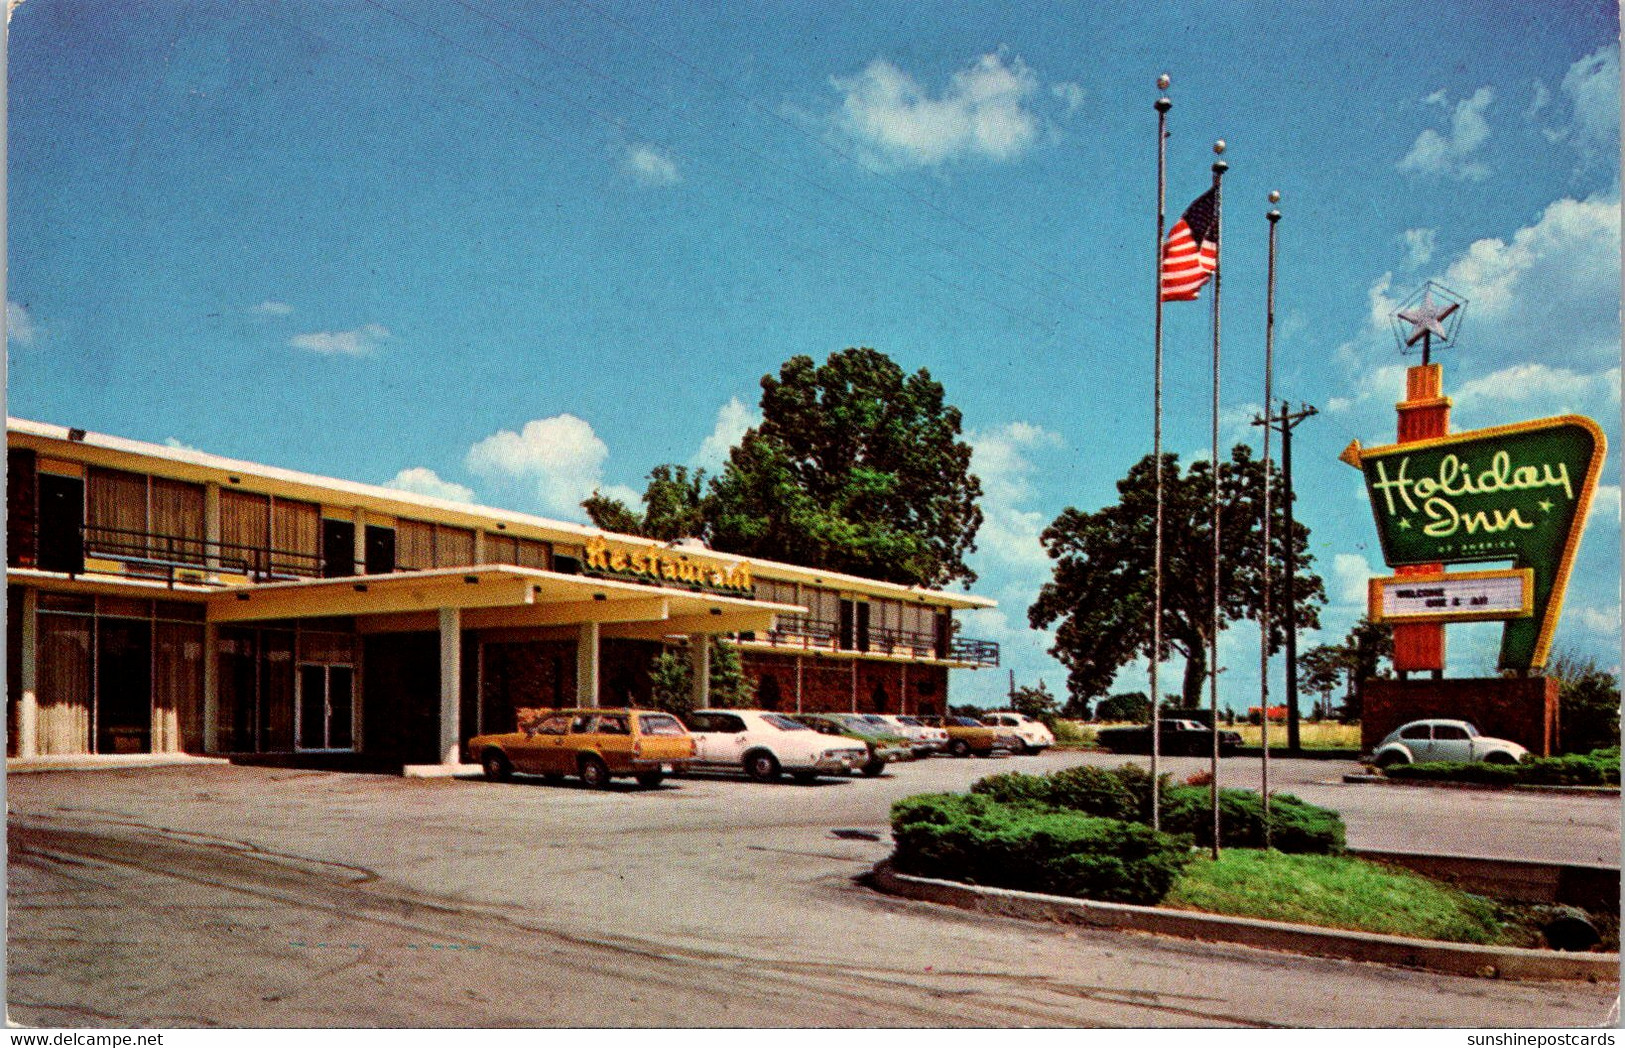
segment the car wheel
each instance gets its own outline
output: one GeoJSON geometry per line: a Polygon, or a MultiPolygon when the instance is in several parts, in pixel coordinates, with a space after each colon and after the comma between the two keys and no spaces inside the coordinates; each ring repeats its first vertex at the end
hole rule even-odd
{"type": "Polygon", "coordinates": [[[582,758],[579,765],[579,776],[583,784],[591,788],[604,788],[609,784],[611,776],[607,767],[601,759],[595,756],[588,755],[582,758]]]}
{"type": "Polygon", "coordinates": [[[1378,756],[1373,763],[1379,768],[1387,768],[1412,763],[1405,755],[1396,751],[1388,751],[1378,756]]]}
{"type": "Polygon", "coordinates": [[[504,754],[497,750],[488,750],[482,756],[481,763],[484,776],[488,781],[499,782],[508,780],[512,773],[511,764],[504,754]]]}
{"type": "Polygon", "coordinates": [[[862,775],[869,777],[875,777],[880,775],[884,771],[886,762],[881,757],[873,757],[865,764],[860,769],[862,775]]]}
{"type": "Polygon", "coordinates": [[[780,764],[772,753],[764,751],[756,751],[747,755],[745,761],[745,769],[751,778],[761,782],[771,782],[777,780],[780,774],[780,764]]]}
{"type": "Polygon", "coordinates": [[[651,789],[659,786],[664,778],[664,773],[657,771],[641,772],[635,776],[636,782],[642,787],[651,789]]]}
{"type": "Polygon", "coordinates": [[[1504,765],[1511,765],[1519,763],[1516,757],[1511,753],[1504,751],[1491,751],[1481,759],[1486,763],[1504,765]]]}
{"type": "Polygon", "coordinates": [[[956,739],[951,741],[948,747],[948,753],[952,756],[962,758],[968,756],[970,752],[970,747],[968,742],[963,739],[956,739]]]}
{"type": "Polygon", "coordinates": [[[815,783],[818,778],[818,773],[815,771],[798,771],[792,773],[792,777],[795,782],[802,785],[809,785],[815,783]]]}

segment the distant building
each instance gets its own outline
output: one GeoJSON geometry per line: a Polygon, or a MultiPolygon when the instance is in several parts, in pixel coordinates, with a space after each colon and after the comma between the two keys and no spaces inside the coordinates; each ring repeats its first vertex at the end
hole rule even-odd
{"type": "MultiPolygon", "coordinates": [[[[998,665],[998,645],[959,636],[953,612],[993,605],[982,597],[933,591],[600,531],[595,528],[18,419],[8,419],[7,493],[8,755],[165,753],[224,754],[355,753],[404,764],[456,763],[463,740],[479,732],[511,730],[516,707],[648,704],[650,662],[664,648],[683,649],[703,672],[714,635],[732,639],[766,708],[941,713],[948,704],[948,670],[998,665]]],[[[706,672],[693,675],[702,702],[706,672]]]]}

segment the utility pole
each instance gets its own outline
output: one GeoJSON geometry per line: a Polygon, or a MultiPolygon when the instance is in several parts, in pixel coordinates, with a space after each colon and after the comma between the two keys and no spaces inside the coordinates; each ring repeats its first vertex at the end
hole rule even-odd
{"type": "MultiPolygon", "coordinates": [[[[1287,749],[1292,752],[1300,751],[1300,736],[1296,663],[1297,647],[1297,612],[1295,600],[1296,555],[1295,551],[1292,472],[1292,432],[1303,420],[1318,414],[1318,409],[1303,403],[1297,412],[1293,412],[1288,401],[1282,400],[1279,415],[1272,415],[1265,419],[1254,418],[1254,424],[1268,426],[1282,435],[1283,506],[1285,518],[1283,539],[1284,555],[1284,607],[1285,621],[1286,699],[1288,735],[1287,749]]],[[[1268,706],[1262,710],[1262,719],[1268,725],[1268,706]]],[[[1268,638],[1260,640],[1267,647],[1268,638]]]]}

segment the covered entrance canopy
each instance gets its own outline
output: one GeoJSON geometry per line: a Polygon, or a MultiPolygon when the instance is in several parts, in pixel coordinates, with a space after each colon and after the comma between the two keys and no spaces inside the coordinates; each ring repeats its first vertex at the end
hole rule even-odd
{"type": "MultiPolygon", "coordinates": [[[[579,576],[509,565],[481,565],[476,567],[399,572],[388,575],[285,581],[213,593],[208,597],[207,622],[219,625],[352,616],[360,633],[438,630],[440,683],[438,767],[442,772],[456,769],[461,758],[462,630],[522,630],[542,628],[574,628],[576,640],[576,703],[584,707],[598,704],[601,638],[607,637],[655,640],[674,635],[703,638],[710,634],[772,630],[777,615],[804,613],[800,605],[767,602],[709,592],[579,576]]],[[[709,645],[691,643],[697,701],[704,703],[709,645]]]]}

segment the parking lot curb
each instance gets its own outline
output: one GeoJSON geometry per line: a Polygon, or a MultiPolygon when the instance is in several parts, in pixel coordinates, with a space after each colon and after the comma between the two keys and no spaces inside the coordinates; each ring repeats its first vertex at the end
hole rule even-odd
{"type": "Polygon", "coordinates": [[[177,766],[206,765],[230,765],[229,759],[176,753],[178,754],[58,755],[6,759],[6,774],[15,774],[70,771],[105,771],[138,770],[177,766]]]}
{"type": "Polygon", "coordinates": [[[1407,787],[1429,787],[1504,792],[1508,791],[1534,793],[1546,793],[1582,796],[1620,797],[1620,786],[1574,786],[1531,784],[1493,784],[1438,780],[1393,779],[1379,774],[1361,773],[1348,773],[1343,776],[1344,784],[1370,784],[1407,787]]]}
{"type": "Polygon", "coordinates": [[[1618,981],[1620,964],[1619,953],[1569,953],[1519,948],[1479,946],[1125,904],[1093,901],[932,879],[897,873],[886,860],[874,866],[870,882],[879,892],[994,915],[1238,944],[1278,951],[1384,964],[1466,976],[1520,980],[1618,981]]]}

